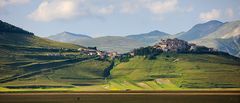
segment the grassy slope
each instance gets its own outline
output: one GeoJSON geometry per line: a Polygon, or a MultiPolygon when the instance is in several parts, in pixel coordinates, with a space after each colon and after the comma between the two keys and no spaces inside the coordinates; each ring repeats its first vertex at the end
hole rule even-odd
{"type": "Polygon", "coordinates": [[[23,46],[41,47],[45,47],[60,48],[64,48],[77,49],[81,47],[82,47],[82,46],[71,44],[58,42],[42,38],[32,35],[21,34],[13,33],[0,33],[0,40],[1,40],[0,44],[4,44],[23,46]]]}
{"type": "Polygon", "coordinates": [[[2,83],[1,86],[16,86],[39,85],[43,85],[47,86],[50,85],[67,86],[65,85],[72,86],[74,85],[79,86],[88,86],[97,84],[101,84],[104,82],[103,75],[103,71],[109,64],[109,62],[93,60],[88,60],[90,61],[81,62],[69,65],[62,67],[60,67],[61,69],[44,72],[38,75],[32,76],[27,78],[23,78],[13,81],[5,83],[2,83]]]}
{"type": "Polygon", "coordinates": [[[50,52],[40,52],[22,53],[18,53],[14,54],[12,58],[10,57],[6,57],[1,59],[0,72],[0,79],[10,78],[16,75],[23,75],[31,73],[41,71],[36,75],[16,79],[12,81],[4,83],[0,83],[0,87],[11,86],[17,87],[20,86],[46,86],[35,89],[28,88],[24,89],[12,89],[0,88],[0,91],[23,91],[43,89],[44,90],[80,90],[84,89],[91,90],[101,90],[103,89],[101,85],[105,82],[103,76],[104,69],[110,65],[110,62],[105,61],[101,61],[92,59],[84,61],[68,62],[64,62],[70,60],[74,60],[77,58],[81,59],[82,58],[88,58],[89,56],[84,55],[80,55],[79,52],[63,52],[63,54],[70,54],[78,56],[67,56],[63,57],[61,56],[52,58],[50,57],[45,57],[46,53],[59,53],[55,52],[48,51],[50,52]],[[62,89],[58,87],[50,88],[47,86],[69,86],[74,88],[63,87],[62,89]]]}
{"type": "MultiPolygon", "coordinates": [[[[0,80],[3,80],[7,78],[11,78],[18,75],[19,76],[36,72],[41,72],[37,74],[27,77],[22,77],[18,79],[4,83],[0,83],[0,87],[1,87],[0,91],[6,90],[10,90],[2,87],[7,86],[45,86],[49,89],[47,86],[69,86],[73,87],[78,85],[84,87],[89,86],[85,88],[94,87],[96,85],[100,85],[104,82],[103,75],[103,71],[106,67],[110,65],[110,63],[106,61],[100,61],[92,59],[84,61],[74,59],[89,58],[89,56],[81,54],[77,51],[67,51],[60,49],[56,49],[58,48],[78,49],[83,46],[81,46],[65,43],[57,42],[42,38],[32,35],[19,34],[7,33],[1,33],[0,38],[1,42],[0,43],[0,80]],[[67,54],[70,56],[47,56],[47,54],[59,54],[59,50],[61,50],[63,54],[67,54]],[[55,49],[50,49],[54,47],[55,49]],[[73,60],[74,62],[70,61],[73,60]]],[[[27,90],[25,89],[10,89],[14,91],[23,90],[27,90]]],[[[69,87],[64,89],[70,89],[69,87]]],[[[75,87],[81,89],[83,88],[75,87]]]]}
{"type": "Polygon", "coordinates": [[[157,60],[148,60],[143,57],[136,57],[132,58],[129,62],[119,64],[111,71],[112,79],[110,82],[109,89],[115,90],[115,89],[119,90],[128,89],[140,90],[145,89],[153,90],[151,89],[171,89],[204,88],[240,88],[240,68],[239,70],[240,65],[239,61],[232,59],[228,57],[219,56],[207,54],[165,54],[163,54],[159,56],[158,55],[157,60]],[[165,56],[170,55],[170,57],[165,56]]]}

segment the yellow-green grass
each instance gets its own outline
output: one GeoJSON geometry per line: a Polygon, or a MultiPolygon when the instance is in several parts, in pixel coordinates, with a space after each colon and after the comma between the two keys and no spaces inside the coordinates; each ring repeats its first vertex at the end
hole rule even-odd
{"type": "MultiPolygon", "coordinates": [[[[180,90],[197,89],[201,90],[210,89],[239,89],[240,87],[240,66],[239,59],[224,56],[208,54],[179,54],[163,53],[153,60],[149,60],[142,56],[138,56],[131,58],[129,62],[125,62],[119,63],[111,70],[111,74],[109,78],[105,80],[103,76],[104,69],[108,67],[111,63],[107,61],[89,60],[84,62],[80,62],[63,66],[56,70],[44,72],[40,74],[25,78],[20,78],[16,80],[9,82],[0,84],[0,91],[68,91],[88,91],[117,90],[180,90]],[[32,88],[20,88],[23,86],[44,86],[46,87],[32,88]],[[21,87],[17,89],[10,89],[5,87],[10,86],[21,87]],[[52,86],[64,86],[62,87],[50,87],[52,86]],[[65,86],[71,86],[69,87],[63,87],[65,86]]],[[[21,66],[33,65],[34,63],[22,64],[21,66]]],[[[52,62],[57,62],[63,60],[52,60],[52,62]]],[[[12,74],[19,72],[20,71],[16,71],[12,74]]],[[[41,61],[42,63],[47,62],[45,61],[41,61]]]]}
{"type": "Polygon", "coordinates": [[[4,33],[2,34],[1,32],[1,39],[0,37],[1,42],[0,44],[6,44],[11,45],[24,46],[41,47],[49,47],[62,48],[66,48],[77,49],[81,47],[83,46],[81,46],[68,43],[63,43],[54,41],[44,38],[39,37],[34,35],[29,35],[14,33],[8,33],[4,34],[4,33]]]}
{"type": "Polygon", "coordinates": [[[141,56],[137,56],[133,58],[131,58],[129,62],[122,63],[113,68],[111,72],[111,77],[109,89],[113,89],[122,90],[128,89],[135,90],[157,90],[168,89],[166,90],[172,89],[176,90],[181,89],[200,89],[223,88],[240,88],[240,66],[239,59],[224,56],[208,54],[179,54],[163,53],[154,60],[149,60],[141,56]]]}
{"type": "MultiPolygon", "coordinates": [[[[12,81],[5,83],[1,83],[0,86],[3,88],[9,86],[20,87],[18,90],[27,90],[27,91],[31,90],[35,91],[36,90],[46,90],[44,91],[53,90],[77,90],[77,88],[81,87],[82,88],[78,90],[87,90],[93,89],[91,90],[96,90],[100,87],[102,91],[104,89],[102,85],[106,82],[105,81],[103,77],[103,72],[105,68],[110,65],[110,63],[106,61],[90,60],[89,61],[81,62],[70,65],[67,66],[60,69],[55,70],[46,72],[30,77],[26,78],[22,78],[12,81]],[[26,87],[28,86],[45,86],[45,88],[22,88],[21,87],[26,87]],[[50,87],[53,86],[71,86],[70,88],[66,88],[64,89],[60,87],[55,88],[55,89],[50,87]]],[[[6,89],[9,90],[17,90],[15,89],[6,89]]]]}
{"type": "Polygon", "coordinates": [[[0,45],[0,79],[2,79],[16,75],[24,74],[27,72],[23,69],[25,69],[29,66],[40,64],[45,64],[57,62],[65,61],[71,59],[82,58],[86,58],[90,56],[84,55],[82,54],[77,51],[63,51],[62,54],[68,56],[48,56],[48,54],[59,54],[58,50],[52,51],[51,49],[40,47],[23,46],[9,45],[0,45]],[[33,51],[31,50],[36,49],[33,51]],[[43,49],[44,51],[41,50],[43,49]],[[38,50],[39,48],[39,52],[38,50]]]}

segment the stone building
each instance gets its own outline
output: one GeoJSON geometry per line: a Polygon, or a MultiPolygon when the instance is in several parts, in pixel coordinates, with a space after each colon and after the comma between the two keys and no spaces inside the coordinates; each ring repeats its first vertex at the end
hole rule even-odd
{"type": "Polygon", "coordinates": [[[188,51],[191,47],[186,41],[175,38],[176,39],[171,39],[161,40],[161,41],[152,47],[159,49],[160,49],[164,51],[177,52],[183,52],[188,51]]]}

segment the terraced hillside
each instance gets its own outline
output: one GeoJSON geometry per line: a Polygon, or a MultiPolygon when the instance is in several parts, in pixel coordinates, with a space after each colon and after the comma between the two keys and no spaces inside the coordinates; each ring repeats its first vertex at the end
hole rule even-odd
{"type": "Polygon", "coordinates": [[[69,89],[77,87],[81,87],[101,85],[105,83],[104,76],[104,71],[111,63],[107,61],[98,60],[98,57],[94,56],[90,56],[79,53],[76,49],[59,49],[53,48],[55,49],[39,48],[41,47],[35,48],[31,47],[21,46],[1,45],[1,50],[5,51],[5,55],[1,55],[0,62],[0,92],[4,88],[20,90],[27,89],[39,89],[43,88],[47,89],[52,88],[62,88],[69,89]]]}
{"type": "Polygon", "coordinates": [[[168,90],[175,89],[173,90],[180,89],[200,89],[223,88],[240,88],[240,64],[239,59],[229,56],[224,56],[208,54],[180,54],[164,53],[160,55],[154,60],[149,60],[143,56],[139,56],[131,58],[129,62],[121,63],[112,69],[111,74],[111,79],[108,88],[114,90],[124,90],[128,89],[135,90],[168,90]]]}

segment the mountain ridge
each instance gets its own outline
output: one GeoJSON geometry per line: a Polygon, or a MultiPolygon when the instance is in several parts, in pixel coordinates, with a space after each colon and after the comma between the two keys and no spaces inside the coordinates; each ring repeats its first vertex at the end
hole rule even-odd
{"type": "Polygon", "coordinates": [[[141,43],[141,42],[130,39],[125,37],[117,36],[102,36],[104,37],[99,37],[86,40],[82,40],[82,41],[77,40],[72,43],[76,44],[80,44],[80,45],[93,47],[94,46],[98,47],[100,50],[111,51],[120,52],[118,53],[123,53],[128,52],[135,48],[142,47],[140,46],[145,46],[145,44],[141,43]]]}
{"type": "MultiPolygon", "coordinates": [[[[237,48],[236,42],[226,42],[226,44],[233,45],[236,50],[230,49],[223,49],[224,47],[222,46],[227,46],[224,48],[230,48],[230,47],[226,45],[221,45],[224,44],[224,41],[230,41],[231,38],[240,34],[240,20],[228,22],[223,23],[223,22],[216,20],[212,20],[207,22],[201,23],[195,25],[190,29],[186,32],[181,32],[173,35],[157,30],[152,31],[145,33],[131,35],[123,36],[124,37],[132,40],[136,43],[138,43],[136,47],[140,47],[138,46],[141,45],[143,46],[141,47],[154,45],[154,44],[162,39],[173,38],[177,38],[185,40],[191,42],[210,47],[217,49],[221,51],[228,52],[233,55],[238,54],[236,51],[240,51],[237,48]],[[231,53],[232,50],[235,53],[231,53]]],[[[71,43],[83,45],[88,46],[93,46],[91,45],[87,45],[87,43],[91,44],[90,40],[91,41],[96,43],[92,43],[97,46],[96,39],[101,39],[101,37],[96,37],[98,38],[77,39],[73,41],[69,42],[71,43]]],[[[105,42],[105,46],[110,44],[109,43],[111,44],[111,42],[105,42]]],[[[111,36],[105,36],[103,37],[108,37],[107,39],[111,38],[111,36]]],[[[103,45],[104,43],[97,42],[99,44],[103,45]]],[[[121,49],[125,49],[129,47],[125,47],[121,49]]],[[[113,44],[110,48],[115,46],[113,44]]],[[[122,48],[120,46],[118,50],[122,48]]],[[[130,50],[128,48],[126,52],[130,50]]],[[[240,40],[236,40],[234,41],[238,41],[240,40]]],[[[125,41],[128,42],[128,41],[129,40],[125,41]]],[[[135,47],[130,47],[133,48],[135,47]]],[[[103,49],[106,50],[108,49],[103,49]]]]}
{"type": "Polygon", "coordinates": [[[220,27],[215,31],[202,38],[196,40],[190,41],[197,44],[206,46],[210,47],[215,48],[221,51],[227,52],[232,55],[234,55],[238,57],[240,57],[240,38],[240,21],[238,20],[236,21],[228,22],[223,25],[220,27]]]}
{"type": "Polygon", "coordinates": [[[163,32],[162,32],[158,30],[155,30],[150,32],[139,34],[131,35],[125,36],[125,37],[135,40],[140,41],[148,45],[152,45],[159,41],[159,40],[168,37],[166,36],[170,36],[170,34],[163,32]]]}
{"type": "Polygon", "coordinates": [[[49,36],[46,38],[56,41],[64,42],[71,43],[74,41],[79,40],[89,39],[91,39],[93,38],[87,35],[81,34],[77,34],[65,31],[51,36],[49,36]]]}
{"type": "Polygon", "coordinates": [[[178,37],[179,39],[183,39],[184,40],[189,41],[197,39],[204,37],[209,34],[215,31],[225,23],[223,23],[221,22],[216,20],[212,20],[207,22],[194,25],[192,28],[185,33],[178,37]]]}

